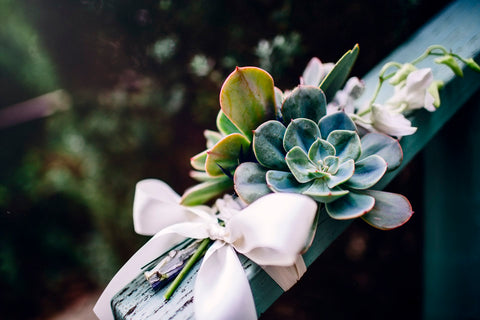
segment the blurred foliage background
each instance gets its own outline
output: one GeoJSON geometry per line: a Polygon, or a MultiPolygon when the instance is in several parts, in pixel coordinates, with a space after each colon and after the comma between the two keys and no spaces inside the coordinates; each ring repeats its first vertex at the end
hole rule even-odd
{"type": "MultiPolygon", "coordinates": [[[[293,88],[310,58],[317,55],[323,62],[334,62],[357,42],[362,50],[352,74],[361,76],[445,5],[448,1],[418,0],[377,1],[373,0],[258,0],[254,1],[116,0],[0,0],[0,110],[58,89],[68,93],[71,101],[70,108],[47,117],[0,128],[0,301],[3,319],[24,319],[43,318],[61,309],[79,295],[102,287],[129,256],[147,239],[134,234],[131,213],[135,183],[142,178],[152,177],[164,180],[180,193],[193,183],[188,176],[190,157],[204,149],[203,129],[213,129],[219,106],[218,95],[222,82],[235,66],[255,65],[268,69],[281,89],[293,88]]],[[[357,307],[368,315],[375,315],[358,295],[375,300],[375,291],[385,310],[404,307],[405,301],[396,301],[395,290],[381,291],[392,275],[382,276],[382,271],[372,268],[373,262],[394,256],[389,262],[400,273],[410,270],[410,276],[396,277],[395,283],[401,287],[410,279],[415,287],[410,315],[420,316],[420,300],[421,219],[386,235],[356,223],[315,265],[309,276],[310,288],[293,291],[264,317],[274,319],[294,313],[301,319],[311,319],[320,306],[317,300],[335,316],[333,303],[338,305],[357,300],[357,307]],[[316,292],[314,277],[326,273],[344,280],[324,284],[329,291],[316,292]],[[416,261],[402,271],[401,259],[416,261]],[[375,276],[378,282],[373,286],[368,281],[375,276]]],[[[412,187],[407,171],[392,187],[414,198],[420,186],[412,187]]],[[[342,311],[341,315],[356,315],[355,304],[350,311],[342,311]]]]}

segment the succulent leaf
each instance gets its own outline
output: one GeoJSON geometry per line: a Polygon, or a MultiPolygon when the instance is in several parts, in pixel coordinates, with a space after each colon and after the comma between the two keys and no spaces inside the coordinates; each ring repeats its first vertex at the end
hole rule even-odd
{"type": "Polygon", "coordinates": [[[323,161],[323,165],[327,167],[328,168],[327,172],[331,174],[336,174],[338,171],[340,165],[340,161],[338,157],[334,156],[326,156],[323,161]]]}
{"type": "Polygon", "coordinates": [[[375,201],[374,197],[364,194],[358,193],[351,191],[349,193],[335,201],[326,204],[326,208],[327,212],[332,218],[340,220],[351,219],[359,217],[365,214],[370,211],[374,207],[375,201]]]}
{"type": "Polygon", "coordinates": [[[204,132],[204,136],[206,140],[206,145],[207,149],[210,149],[211,148],[223,138],[222,134],[220,132],[209,130],[205,130],[204,132]]]}
{"type": "Polygon", "coordinates": [[[258,161],[262,165],[268,168],[282,170],[287,170],[288,168],[285,159],[286,152],[283,147],[283,138],[285,134],[286,128],[280,121],[271,120],[262,124],[255,130],[253,140],[253,150],[258,161]]]}
{"type": "Polygon", "coordinates": [[[275,87],[274,86],[275,104],[275,114],[277,119],[281,119],[282,118],[281,109],[283,102],[284,98],[284,94],[283,93],[279,88],[275,87]]]}
{"type": "Polygon", "coordinates": [[[327,175],[326,173],[320,171],[317,165],[310,160],[305,152],[300,147],[296,146],[287,153],[286,158],[286,162],[291,172],[300,183],[305,183],[317,178],[323,177],[327,175]]]}
{"type": "Polygon", "coordinates": [[[299,183],[293,175],[289,172],[279,171],[273,170],[269,170],[266,175],[266,181],[268,186],[272,191],[277,192],[298,193],[302,193],[310,187],[311,183],[299,183]]]}
{"type": "Polygon", "coordinates": [[[323,179],[316,179],[313,183],[307,190],[302,193],[311,197],[315,200],[319,202],[325,203],[329,203],[336,200],[341,197],[349,193],[349,190],[343,190],[337,187],[333,188],[329,188],[325,180],[323,179]]]}
{"type": "Polygon", "coordinates": [[[389,230],[400,226],[407,222],[413,214],[413,211],[410,203],[407,198],[399,194],[392,193],[381,191],[370,190],[363,192],[366,194],[375,198],[375,204],[372,210],[361,217],[369,224],[379,229],[385,230],[389,230]]]}
{"type": "Polygon", "coordinates": [[[189,176],[193,179],[200,182],[203,182],[211,180],[216,178],[213,178],[204,171],[200,171],[192,170],[189,172],[189,176]]]}
{"type": "Polygon", "coordinates": [[[329,188],[333,188],[345,182],[351,178],[355,171],[355,162],[351,159],[349,159],[341,164],[338,168],[338,171],[333,175],[328,176],[327,179],[327,184],[329,188]]]}
{"type": "Polygon", "coordinates": [[[347,186],[356,189],[360,189],[362,190],[367,189],[373,186],[382,178],[385,173],[387,169],[387,164],[383,158],[377,155],[371,155],[366,158],[356,162],[355,165],[355,172],[351,178],[344,184],[347,186]]]}
{"type": "Polygon", "coordinates": [[[298,146],[304,150],[307,153],[311,146],[320,136],[320,131],[317,124],[311,120],[303,118],[299,118],[291,121],[286,130],[283,143],[284,148],[287,152],[294,147],[298,146]]]}
{"type": "Polygon", "coordinates": [[[289,123],[291,120],[299,118],[307,118],[317,123],[322,117],[326,115],[326,99],[324,93],[318,87],[301,85],[293,90],[283,103],[281,110],[285,123],[289,123]]]}
{"type": "Polygon", "coordinates": [[[369,133],[362,137],[361,141],[362,149],[362,153],[360,157],[360,160],[365,158],[371,155],[375,154],[382,157],[387,163],[387,171],[393,170],[399,167],[403,159],[403,152],[398,140],[384,134],[378,133],[369,133]]]}
{"type": "Polygon", "coordinates": [[[242,153],[246,153],[250,146],[250,143],[242,134],[234,133],[225,137],[217,143],[214,147],[207,151],[207,156],[205,166],[205,171],[212,176],[220,176],[224,174],[224,170],[231,172],[238,166],[239,157],[242,157],[242,153]]]}
{"type": "Polygon", "coordinates": [[[225,136],[234,133],[242,133],[227,117],[223,112],[224,111],[220,110],[217,116],[216,121],[217,129],[225,136]]]}
{"type": "Polygon", "coordinates": [[[336,151],[336,155],[340,160],[342,162],[352,159],[355,161],[360,157],[361,151],[361,144],[360,139],[358,135],[355,131],[343,130],[333,130],[328,136],[326,140],[334,146],[336,151]]]}
{"type": "Polygon", "coordinates": [[[200,153],[194,156],[190,159],[191,166],[196,170],[201,170],[205,171],[207,155],[207,150],[205,150],[200,153]]]}
{"type": "Polygon", "coordinates": [[[311,146],[308,152],[308,157],[315,163],[319,163],[317,162],[321,161],[328,156],[335,156],[335,149],[332,144],[331,144],[325,140],[318,138],[311,146]]]}
{"type": "Polygon", "coordinates": [[[356,131],[357,129],[355,124],[347,114],[343,112],[337,112],[328,115],[319,120],[319,127],[321,132],[321,136],[325,139],[331,132],[335,130],[345,130],[356,131]]]}
{"type": "Polygon", "coordinates": [[[215,197],[223,193],[229,189],[233,186],[233,182],[230,178],[226,176],[215,178],[211,178],[211,179],[196,185],[186,190],[182,196],[180,204],[190,206],[198,205],[202,204],[215,197]]]}
{"type": "Polygon", "coordinates": [[[317,58],[315,57],[308,62],[307,66],[302,75],[303,80],[305,84],[310,85],[318,86],[319,85],[321,80],[324,73],[324,72],[321,61],[317,58]]]}
{"type": "Polygon", "coordinates": [[[324,92],[329,102],[335,95],[337,91],[341,89],[347,78],[355,62],[359,52],[359,47],[357,43],[352,49],[348,51],[341,57],[327,76],[325,77],[320,85],[320,90],[321,88],[324,92]]]}
{"type": "Polygon", "coordinates": [[[235,184],[234,187],[236,192],[242,200],[247,203],[251,203],[263,196],[267,194],[273,192],[267,187],[266,176],[267,170],[260,165],[256,163],[250,162],[245,162],[238,166],[235,172],[234,179],[235,184]]]}
{"type": "Polygon", "coordinates": [[[223,112],[238,129],[251,141],[252,137],[252,131],[266,120],[274,117],[275,113],[275,102],[274,85],[272,77],[265,71],[259,68],[253,67],[237,67],[235,71],[230,74],[225,81],[221,89],[220,96],[220,104],[223,112]]]}

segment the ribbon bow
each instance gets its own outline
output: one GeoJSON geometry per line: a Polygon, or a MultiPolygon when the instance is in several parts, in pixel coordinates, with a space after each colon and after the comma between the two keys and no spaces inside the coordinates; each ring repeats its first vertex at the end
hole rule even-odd
{"type": "Polygon", "coordinates": [[[247,277],[235,251],[239,252],[265,269],[283,289],[288,288],[302,275],[306,268],[299,254],[308,246],[317,209],[316,202],[306,196],[297,194],[275,193],[263,197],[245,208],[232,199],[217,200],[215,208],[204,206],[187,207],[179,205],[180,197],[168,185],[158,180],[143,180],[137,184],[134,206],[134,223],[136,232],[142,234],[155,234],[116,274],[100,297],[93,311],[102,319],[114,319],[109,305],[111,298],[137,275],[141,266],[161,255],[186,237],[200,239],[210,238],[215,241],[207,251],[197,275],[194,291],[194,301],[195,315],[196,319],[257,319],[256,309],[247,277]],[[218,225],[218,218],[223,219],[225,226],[218,225]]]}

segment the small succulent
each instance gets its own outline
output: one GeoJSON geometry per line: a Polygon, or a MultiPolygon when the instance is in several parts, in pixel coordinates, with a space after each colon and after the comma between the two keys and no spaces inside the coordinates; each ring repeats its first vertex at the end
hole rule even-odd
{"type": "Polygon", "coordinates": [[[383,134],[369,133],[360,139],[354,123],[347,114],[340,112],[326,115],[326,99],[322,90],[317,87],[300,85],[286,97],[281,110],[284,122],[288,124],[287,128],[281,121],[273,120],[265,122],[254,131],[253,149],[257,162],[245,162],[236,169],[234,180],[236,193],[249,204],[264,195],[273,192],[287,192],[304,194],[325,205],[328,214],[335,219],[353,219],[361,216],[370,224],[382,229],[394,228],[404,223],[412,214],[409,202],[401,195],[378,191],[366,191],[381,179],[387,170],[393,170],[400,165],[402,158],[402,150],[397,140],[383,134]]]}

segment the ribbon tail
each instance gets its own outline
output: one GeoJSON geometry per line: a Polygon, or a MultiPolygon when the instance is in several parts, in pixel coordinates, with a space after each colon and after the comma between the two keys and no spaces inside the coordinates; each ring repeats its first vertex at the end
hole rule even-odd
{"type": "Polygon", "coordinates": [[[235,251],[231,246],[217,240],[207,252],[197,276],[195,284],[194,299],[195,317],[199,320],[222,320],[226,319],[239,320],[253,320],[257,319],[256,310],[253,297],[247,277],[235,251]]]}
{"type": "Polygon", "coordinates": [[[111,299],[124,287],[133,279],[138,276],[142,267],[161,255],[185,238],[174,234],[170,234],[166,235],[153,237],[132,256],[115,275],[105,289],[101,295],[93,309],[98,318],[104,320],[114,320],[114,319],[111,307],[111,299]]]}
{"type": "Polygon", "coordinates": [[[283,291],[289,290],[303,275],[306,272],[307,268],[304,261],[302,256],[298,255],[295,263],[291,266],[283,267],[285,266],[261,266],[264,271],[281,287],[283,291]]]}

